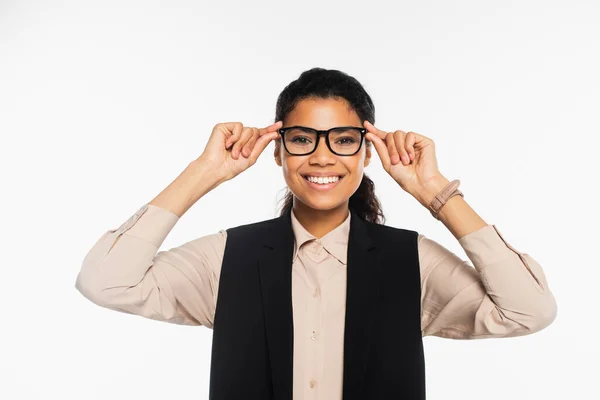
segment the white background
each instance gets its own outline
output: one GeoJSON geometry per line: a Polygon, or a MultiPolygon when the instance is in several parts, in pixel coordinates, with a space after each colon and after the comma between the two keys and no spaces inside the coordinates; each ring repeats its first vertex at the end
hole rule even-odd
{"type": "MultiPolygon", "coordinates": [[[[115,229],[164,188],[203,150],[212,128],[217,122],[238,121],[251,126],[266,126],[273,122],[275,102],[280,91],[303,71],[316,66],[339,69],[359,79],[376,104],[376,126],[384,130],[413,130],[435,140],[440,171],[450,179],[460,179],[465,199],[488,224],[495,224],[514,248],[530,254],[542,265],[559,306],[556,322],[539,333],[517,338],[464,341],[425,337],[428,399],[600,399],[597,387],[599,344],[598,300],[598,176],[600,8],[595,1],[429,1],[425,2],[241,1],[4,1],[0,1],[0,169],[2,176],[2,254],[0,284],[0,399],[208,399],[211,329],[173,325],[100,308],[84,298],[73,286],[84,256],[106,230],[115,229]]],[[[217,230],[274,217],[285,186],[281,169],[274,163],[271,143],[254,167],[205,196],[181,218],[160,249],[167,249],[217,230]]],[[[389,225],[418,231],[465,258],[465,253],[449,231],[384,172],[377,156],[365,172],[373,178],[389,225]]]]}

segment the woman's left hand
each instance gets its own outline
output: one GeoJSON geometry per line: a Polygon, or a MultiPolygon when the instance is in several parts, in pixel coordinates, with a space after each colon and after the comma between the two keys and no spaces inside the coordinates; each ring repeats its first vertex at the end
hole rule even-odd
{"type": "Polygon", "coordinates": [[[411,131],[407,133],[403,131],[386,132],[378,129],[366,120],[363,125],[368,131],[365,138],[373,143],[381,161],[384,169],[404,190],[416,197],[420,191],[433,181],[442,175],[439,171],[435,154],[435,148],[433,140],[429,138],[411,131]]]}

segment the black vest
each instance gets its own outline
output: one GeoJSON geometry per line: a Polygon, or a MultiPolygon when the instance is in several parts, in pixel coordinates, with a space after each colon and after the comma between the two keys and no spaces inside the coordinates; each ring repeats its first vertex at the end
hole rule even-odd
{"type": "MultiPolygon", "coordinates": [[[[293,356],[292,264],[294,237],[291,222],[291,210],[280,217],[228,229],[214,321],[209,396],[213,400],[292,400],[293,356]]],[[[406,230],[368,222],[362,219],[351,209],[348,250],[343,372],[343,400],[425,400],[425,366],[421,330],[421,283],[416,231],[406,230]]]]}

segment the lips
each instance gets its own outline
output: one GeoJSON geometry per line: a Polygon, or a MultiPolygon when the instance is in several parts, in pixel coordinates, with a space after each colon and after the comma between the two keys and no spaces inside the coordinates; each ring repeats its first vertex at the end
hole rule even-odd
{"type": "Polygon", "coordinates": [[[305,180],[310,182],[309,177],[312,178],[316,179],[321,178],[337,178],[336,182],[340,181],[343,177],[343,175],[322,175],[324,176],[318,175],[303,175],[303,177],[305,180]]]}
{"type": "Polygon", "coordinates": [[[311,189],[316,191],[319,192],[326,192],[333,189],[334,188],[343,180],[344,176],[344,175],[339,176],[339,175],[328,175],[331,176],[337,176],[341,177],[340,178],[333,182],[327,183],[318,183],[309,181],[307,177],[311,175],[303,176],[306,183],[311,189]]]}
{"type": "Polygon", "coordinates": [[[305,179],[308,177],[313,177],[317,178],[322,177],[336,177],[343,178],[345,174],[341,174],[331,173],[329,174],[302,174],[302,175],[305,179]]]}

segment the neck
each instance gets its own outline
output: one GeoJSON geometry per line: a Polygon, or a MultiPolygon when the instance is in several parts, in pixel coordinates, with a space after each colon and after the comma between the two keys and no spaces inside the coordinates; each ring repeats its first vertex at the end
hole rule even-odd
{"type": "Polygon", "coordinates": [[[347,201],[335,208],[328,210],[320,210],[311,208],[294,198],[292,207],[295,217],[308,232],[319,239],[342,224],[348,216],[349,210],[349,202],[347,201]]]}

